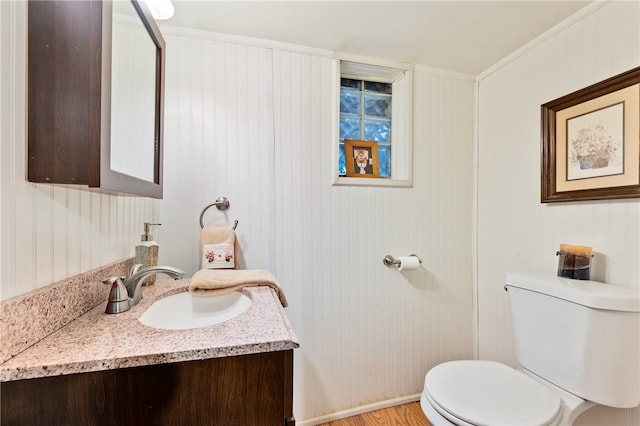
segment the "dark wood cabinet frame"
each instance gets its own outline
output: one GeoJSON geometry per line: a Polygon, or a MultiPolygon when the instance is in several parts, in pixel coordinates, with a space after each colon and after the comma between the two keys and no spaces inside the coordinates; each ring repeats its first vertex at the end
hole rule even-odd
{"type": "Polygon", "coordinates": [[[15,381],[2,383],[0,420],[2,425],[137,425],[172,425],[271,426],[294,425],[293,410],[293,350],[281,351],[193,361],[15,381]]]}
{"type": "Polygon", "coordinates": [[[147,181],[110,170],[110,110],[111,28],[111,1],[31,1],[27,2],[28,12],[28,58],[27,179],[32,182],[79,185],[102,189],[108,192],[135,194],[162,199],[164,77],[165,43],[144,2],[132,1],[157,48],[156,66],[155,141],[154,158],[139,159],[154,162],[154,182],[147,181]]]}

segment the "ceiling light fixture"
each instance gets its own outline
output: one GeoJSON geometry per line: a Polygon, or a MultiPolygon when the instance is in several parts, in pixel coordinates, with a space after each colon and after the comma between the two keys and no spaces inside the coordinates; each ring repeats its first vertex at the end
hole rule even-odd
{"type": "Polygon", "coordinates": [[[160,20],[164,20],[168,19],[172,17],[174,13],[174,7],[171,0],[145,0],[154,19],[160,20]]]}

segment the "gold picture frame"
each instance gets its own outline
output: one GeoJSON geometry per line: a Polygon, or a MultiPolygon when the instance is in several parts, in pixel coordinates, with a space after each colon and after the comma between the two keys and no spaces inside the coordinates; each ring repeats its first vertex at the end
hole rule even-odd
{"type": "Polygon", "coordinates": [[[345,139],[344,141],[345,155],[346,177],[379,178],[379,171],[378,148],[377,142],[372,141],[345,139]]]}
{"type": "Polygon", "coordinates": [[[541,107],[541,203],[573,201],[631,198],[640,197],[640,67],[638,67],[544,104],[541,107]]]}

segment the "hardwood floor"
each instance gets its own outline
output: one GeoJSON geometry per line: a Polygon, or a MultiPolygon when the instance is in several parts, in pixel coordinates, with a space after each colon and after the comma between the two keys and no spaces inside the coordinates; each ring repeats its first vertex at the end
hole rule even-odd
{"type": "Polygon", "coordinates": [[[385,426],[431,426],[429,422],[426,418],[420,406],[419,402],[416,402],[371,412],[351,417],[322,424],[317,426],[374,426],[378,425],[385,426]]]}

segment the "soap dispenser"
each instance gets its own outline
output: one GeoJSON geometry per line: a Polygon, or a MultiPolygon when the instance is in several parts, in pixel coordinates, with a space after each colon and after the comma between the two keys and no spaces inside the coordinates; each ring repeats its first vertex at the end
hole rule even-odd
{"type": "MultiPolygon", "coordinates": [[[[160,223],[144,223],[144,232],[141,236],[141,243],[135,247],[135,264],[142,264],[142,268],[153,266],[157,266],[158,262],[158,258],[159,246],[157,242],[153,241],[153,237],[151,233],[151,226],[160,226],[160,223]]],[[[147,278],[145,285],[151,285],[155,283],[156,279],[156,275],[154,274],[147,278]]]]}

